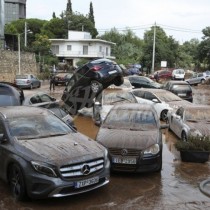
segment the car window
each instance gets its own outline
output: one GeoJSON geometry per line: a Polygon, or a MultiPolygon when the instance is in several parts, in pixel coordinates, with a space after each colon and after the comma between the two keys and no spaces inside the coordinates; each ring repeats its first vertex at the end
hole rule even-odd
{"type": "Polygon", "coordinates": [[[183,114],[184,110],[181,106],[176,112],[176,114],[182,118],[183,118],[183,114]]]}
{"type": "Polygon", "coordinates": [[[191,89],[190,85],[186,84],[182,84],[176,85],[174,84],[171,89],[174,90],[182,90],[191,91],[191,89]]]}
{"type": "Polygon", "coordinates": [[[45,94],[41,95],[39,95],[39,97],[42,103],[43,102],[51,102],[54,100],[52,98],[45,94]]]}
{"type": "Polygon", "coordinates": [[[8,118],[8,123],[9,121],[11,135],[15,136],[19,139],[27,139],[46,138],[52,136],[60,135],[64,135],[72,131],[67,125],[58,118],[56,116],[48,114],[36,115],[30,114],[32,115],[26,116],[12,117],[8,118]]]}
{"type": "Polygon", "coordinates": [[[28,75],[16,75],[16,79],[28,79],[28,75]]]}
{"type": "Polygon", "coordinates": [[[146,110],[126,110],[122,109],[118,110],[119,109],[115,109],[111,111],[110,111],[104,123],[104,125],[110,127],[114,126],[118,128],[126,128],[131,129],[131,128],[139,130],[147,130],[154,129],[158,126],[157,125],[153,112],[149,110],[145,111],[146,110]]]}
{"type": "Polygon", "coordinates": [[[38,95],[31,97],[30,101],[32,104],[41,103],[42,102],[38,95]]]}
{"type": "Polygon", "coordinates": [[[1,119],[0,121],[0,134],[3,134],[4,133],[4,129],[1,119]]]}
{"type": "Polygon", "coordinates": [[[150,100],[157,99],[155,95],[154,94],[149,92],[145,92],[145,99],[150,100]]]}
{"type": "Polygon", "coordinates": [[[199,73],[198,76],[199,77],[203,77],[203,73],[199,73]]]}
{"type": "Polygon", "coordinates": [[[144,98],[144,91],[133,91],[133,94],[138,97],[143,98],[144,98]]]}

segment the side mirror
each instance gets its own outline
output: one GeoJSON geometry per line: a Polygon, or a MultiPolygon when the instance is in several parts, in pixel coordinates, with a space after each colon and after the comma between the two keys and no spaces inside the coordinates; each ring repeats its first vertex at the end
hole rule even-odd
{"type": "Polygon", "coordinates": [[[160,102],[156,99],[152,99],[153,102],[158,103],[160,102]]]}

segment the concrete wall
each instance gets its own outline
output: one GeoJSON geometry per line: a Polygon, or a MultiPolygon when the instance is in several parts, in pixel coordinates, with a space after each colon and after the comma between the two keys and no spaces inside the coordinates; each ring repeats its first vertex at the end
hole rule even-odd
{"type": "MultiPolygon", "coordinates": [[[[18,74],[19,74],[19,71],[18,52],[16,51],[0,50],[0,81],[14,82],[15,75],[18,74]]],[[[20,74],[29,73],[33,74],[37,76],[39,72],[38,71],[37,64],[36,66],[35,54],[31,53],[21,52],[20,60],[20,74]]]]}

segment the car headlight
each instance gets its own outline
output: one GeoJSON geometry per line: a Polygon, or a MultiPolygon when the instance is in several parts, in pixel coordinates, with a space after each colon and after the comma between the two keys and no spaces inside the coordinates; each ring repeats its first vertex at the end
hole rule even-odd
{"type": "Polygon", "coordinates": [[[32,161],[31,162],[31,163],[34,169],[38,172],[42,174],[44,174],[51,177],[57,177],[57,175],[52,167],[46,165],[46,164],[38,162],[32,161]]]}
{"type": "Polygon", "coordinates": [[[153,155],[157,154],[160,150],[160,148],[159,144],[155,144],[151,146],[145,150],[143,152],[144,155],[153,155]]]}
{"type": "Polygon", "coordinates": [[[199,130],[195,129],[191,129],[189,132],[189,136],[195,136],[193,137],[201,136],[202,136],[202,135],[199,130]]]}

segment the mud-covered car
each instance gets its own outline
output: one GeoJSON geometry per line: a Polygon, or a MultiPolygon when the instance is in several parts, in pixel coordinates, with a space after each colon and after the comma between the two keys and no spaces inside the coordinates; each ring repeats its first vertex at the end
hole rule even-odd
{"type": "Polygon", "coordinates": [[[15,79],[14,81],[17,86],[21,88],[29,88],[31,89],[36,88],[40,88],[41,86],[41,82],[35,75],[31,74],[24,74],[20,75],[16,75],[15,79]]]}
{"type": "Polygon", "coordinates": [[[182,106],[177,109],[176,112],[169,112],[168,115],[169,129],[173,131],[178,137],[184,141],[186,141],[187,140],[189,136],[210,136],[210,106],[206,105],[198,105],[194,104],[193,106],[182,106]]]}
{"type": "Polygon", "coordinates": [[[72,76],[72,74],[70,73],[59,73],[55,75],[55,77],[54,82],[56,86],[59,85],[67,85],[68,83],[68,82],[72,76]]]}
{"type": "Polygon", "coordinates": [[[24,98],[24,94],[23,90],[14,84],[12,83],[4,82],[0,82],[0,106],[17,106],[22,105],[24,98]]]}
{"type": "Polygon", "coordinates": [[[132,103],[138,103],[138,102],[134,95],[126,89],[111,89],[107,88],[109,89],[105,89],[100,96],[98,96],[93,106],[93,121],[94,121],[96,125],[101,125],[102,121],[103,122],[111,108],[115,105],[117,104],[132,103]]]}
{"type": "Polygon", "coordinates": [[[27,197],[37,199],[51,197],[59,197],[82,193],[88,191],[101,187],[109,182],[109,177],[110,163],[107,154],[107,150],[101,145],[71,128],[47,109],[22,106],[17,107],[0,107],[0,156],[1,160],[0,171],[0,178],[8,183],[14,197],[18,200],[23,200],[27,197]]]}
{"type": "Polygon", "coordinates": [[[121,69],[116,62],[112,61],[108,59],[99,59],[88,62],[84,65],[76,70],[67,85],[63,93],[62,98],[67,108],[71,114],[76,114],[78,110],[79,110],[85,107],[91,108],[93,105],[95,97],[102,92],[102,90],[113,84],[119,87],[123,82],[123,74],[121,69]]]}
{"type": "Polygon", "coordinates": [[[101,127],[100,128],[96,138],[96,141],[103,145],[108,149],[111,166],[111,170],[115,171],[138,172],[154,172],[152,171],[160,172],[162,168],[162,137],[161,128],[166,128],[168,125],[161,125],[156,112],[151,105],[131,104],[122,104],[120,105],[116,105],[111,109],[101,127]]]}

